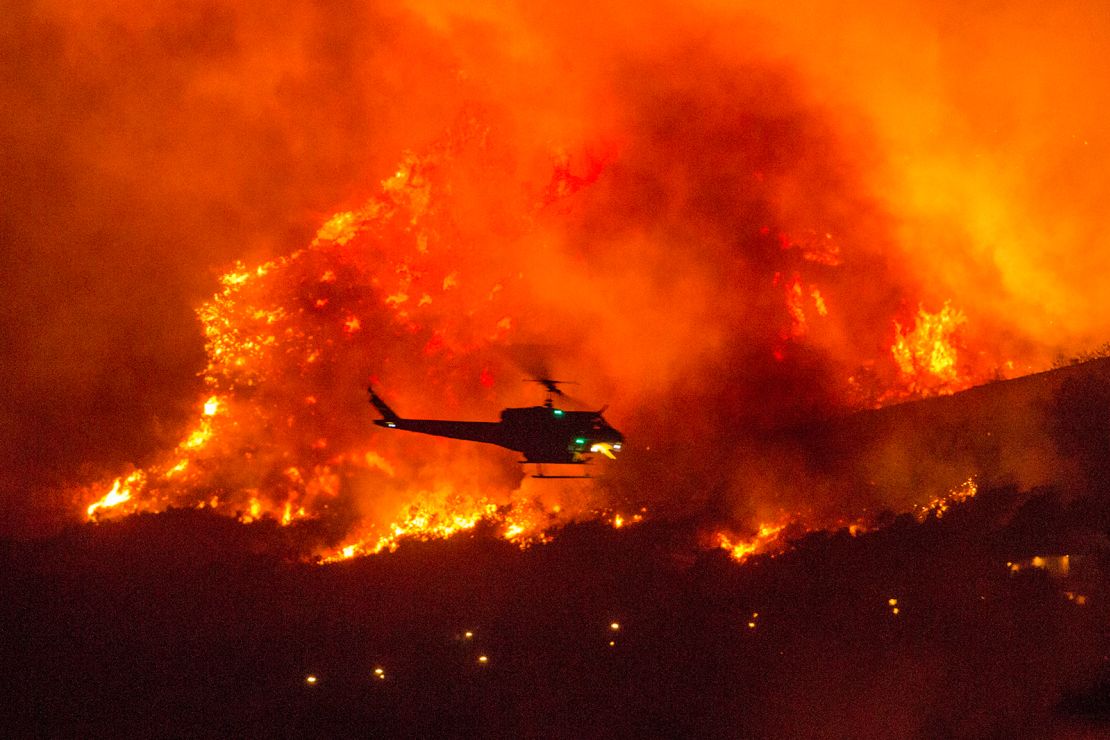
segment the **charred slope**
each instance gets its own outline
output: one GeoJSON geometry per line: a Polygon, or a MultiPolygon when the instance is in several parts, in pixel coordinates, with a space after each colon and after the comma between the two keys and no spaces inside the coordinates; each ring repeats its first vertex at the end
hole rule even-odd
{"type": "Polygon", "coordinates": [[[178,511],[80,527],[50,541],[7,543],[0,550],[1,664],[7,673],[8,709],[1,722],[16,736],[559,736],[964,737],[1045,735],[1074,724],[1107,730],[1106,660],[1110,647],[1106,550],[1110,505],[1104,491],[1089,490],[1068,502],[1049,490],[1027,495],[988,490],[938,520],[903,517],[875,533],[852,538],[846,531],[812,533],[780,556],[738,565],[720,551],[697,551],[694,526],[653,521],[619,531],[596,523],[568,527],[554,542],[523,551],[481,530],[446,541],[404,544],[397,552],[323,567],[298,561],[281,529],[261,523],[243,526],[204,512],[178,511]],[[1037,567],[1014,571],[1006,563],[1091,542],[1084,566],[1063,579],[1037,567]]]}
{"type": "Polygon", "coordinates": [[[1110,359],[1100,359],[1055,370],[980,386],[953,395],[909,402],[791,428],[771,435],[769,444],[809,473],[812,484],[852,491],[897,510],[905,510],[924,499],[943,493],[974,475],[982,486],[1014,485],[1024,489],[1050,484],[1073,490],[1106,481],[1110,454],[1110,359]]]}

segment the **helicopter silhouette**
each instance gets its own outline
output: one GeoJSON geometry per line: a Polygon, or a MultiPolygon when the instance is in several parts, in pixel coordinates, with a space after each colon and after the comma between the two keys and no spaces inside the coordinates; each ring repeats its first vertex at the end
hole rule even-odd
{"type": "Polygon", "coordinates": [[[415,419],[402,418],[377,395],[372,386],[368,388],[370,402],[383,417],[373,423],[385,428],[409,431],[434,436],[492,444],[522,453],[522,464],[535,463],[538,468],[535,478],[587,478],[589,475],[544,475],[542,464],[587,464],[592,458],[588,453],[600,453],[615,460],[614,452],[621,450],[624,436],[602,417],[607,405],[596,411],[568,411],[555,406],[553,396],[566,396],[559,387],[571,382],[544,378],[527,381],[542,384],[547,392],[546,400],[539,406],[503,409],[498,422],[415,419]]]}

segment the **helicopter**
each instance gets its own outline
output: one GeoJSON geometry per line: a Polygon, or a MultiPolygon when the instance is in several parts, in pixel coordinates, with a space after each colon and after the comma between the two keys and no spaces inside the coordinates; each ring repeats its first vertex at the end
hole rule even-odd
{"type": "Polygon", "coordinates": [[[611,459],[620,451],[624,440],[623,435],[602,417],[607,405],[596,411],[571,411],[558,408],[554,402],[554,396],[566,396],[558,386],[572,382],[542,378],[527,381],[541,384],[547,391],[546,401],[540,406],[503,409],[497,422],[414,419],[402,418],[377,395],[372,386],[368,387],[369,401],[383,417],[373,422],[377,426],[442,437],[492,444],[522,453],[522,464],[536,463],[538,470],[534,478],[588,478],[588,475],[544,475],[542,464],[587,464],[593,458],[587,453],[600,453],[611,459]]]}

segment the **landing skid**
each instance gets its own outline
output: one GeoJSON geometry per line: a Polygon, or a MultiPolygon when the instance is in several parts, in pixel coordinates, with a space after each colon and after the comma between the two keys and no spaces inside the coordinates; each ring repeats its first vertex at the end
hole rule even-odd
{"type": "Polygon", "coordinates": [[[561,479],[584,480],[591,480],[595,477],[588,474],[582,475],[548,475],[540,473],[537,473],[530,476],[535,479],[561,479]]]}
{"type": "MultiPolygon", "coordinates": [[[[555,479],[588,480],[594,477],[588,474],[576,475],[545,474],[543,468],[543,464],[535,463],[536,467],[536,472],[530,476],[535,479],[555,479]]],[[[532,464],[527,461],[520,461],[525,464],[532,464]]]]}

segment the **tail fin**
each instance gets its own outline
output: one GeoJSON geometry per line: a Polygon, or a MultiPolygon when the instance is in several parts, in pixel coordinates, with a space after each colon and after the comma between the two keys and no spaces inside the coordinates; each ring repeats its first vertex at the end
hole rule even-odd
{"type": "Polygon", "coordinates": [[[374,406],[386,421],[398,421],[400,417],[376,394],[371,385],[368,389],[370,399],[370,403],[374,406]]]}

